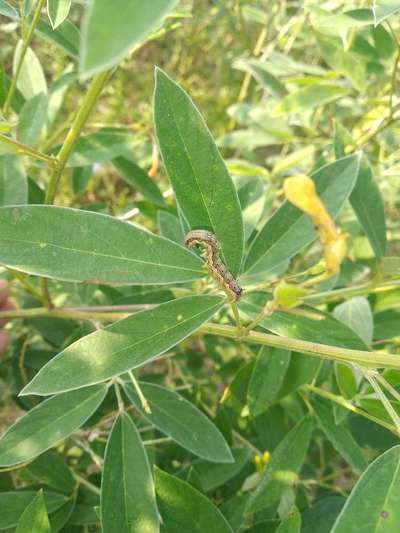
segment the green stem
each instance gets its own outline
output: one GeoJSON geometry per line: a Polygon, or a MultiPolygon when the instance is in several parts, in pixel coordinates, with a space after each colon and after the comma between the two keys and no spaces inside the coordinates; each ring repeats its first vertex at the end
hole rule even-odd
{"type": "MultiPolygon", "coordinates": [[[[256,331],[250,331],[247,336],[242,337],[240,341],[286,349],[325,359],[337,360],[346,363],[354,363],[363,366],[375,368],[387,368],[400,369],[400,359],[397,355],[349,349],[317,343],[286,337],[279,336],[256,331]]],[[[200,327],[199,332],[232,338],[237,338],[236,328],[226,325],[209,323],[200,327]]]]}
{"type": "Polygon", "coordinates": [[[351,287],[347,287],[334,290],[311,294],[304,297],[304,302],[316,304],[322,302],[334,301],[338,299],[354,297],[355,296],[368,294],[387,291],[394,289],[400,286],[400,280],[391,280],[378,284],[373,281],[351,287]]]}
{"type": "Polygon", "coordinates": [[[97,101],[104,86],[113,70],[107,70],[94,77],[91,83],[78,112],[64,142],[57,156],[58,163],[54,168],[46,193],[45,203],[50,204],[54,203],[55,197],[62,174],[76,142],[86,122],[89,115],[97,101]]]}
{"type": "Polygon", "coordinates": [[[15,71],[13,75],[10,87],[8,91],[6,99],[3,108],[3,113],[5,117],[8,114],[14,94],[16,89],[19,76],[21,71],[25,56],[27,50],[31,42],[37,24],[39,20],[41,15],[41,11],[46,0],[38,0],[34,13],[31,24],[27,33],[23,40],[22,46],[19,55],[15,71]]]}
{"type": "Polygon", "coordinates": [[[78,483],[83,485],[86,487],[92,492],[98,495],[102,494],[100,488],[96,486],[78,474],[74,472],[74,477],[78,483]]]}
{"type": "Polygon", "coordinates": [[[241,336],[243,331],[241,318],[240,315],[236,301],[229,301],[236,323],[238,336],[241,336]]]}
{"type": "Polygon", "coordinates": [[[57,162],[55,158],[47,155],[41,152],[35,150],[19,142],[12,138],[2,134],[0,134],[0,143],[6,144],[12,147],[12,153],[15,153],[19,155],[25,155],[44,162],[52,166],[54,166],[57,162]]]}
{"type": "MultiPolygon", "coordinates": [[[[241,337],[241,341],[256,344],[286,349],[325,359],[335,360],[345,363],[352,363],[371,368],[390,368],[400,370],[400,358],[396,355],[385,353],[356,350],[317,343],[255,331],[250,331],[247,335],[241,337]]],[[[34,308],[9,311],[0,311],[0,318],[54,317],[79,320],[97,320],[112,321],[126,317],[128,313],[118,313],[87,311],[82,311],[66,308],[49,310],[45,308],[34,308]]],[[[202,333],[237,339],[237,328],[232,326],[212,323],[208,323],[200,327],[197,331],[202,333]]]]}
{"type": "Polygon", "coordinates": [[[21,284],[27,291],[44,304],[45,304],[42,293],[33,286],[28,280],[26,275],[20,272],[9,269],[10,274],[12,274],[21,284]]]}
{"type": "Polygon", "coordinates": [[[48,281],[47,278],[41,278],[40,283],[41,281],[42,295],[42,300],[43,302],[49,310],[51,310],[55,307],[52,301],[48,285],[48,281]]]}
{"type": "Polygon", "coordinates": [[[128,374],[138,396],[144,411],[148,414],[152,413],[150,406],[141,388],[132,371],[128,371],[128,374]]]}
{"type": "Polygon", "coordinates": [[[397,436],[399,436],[397,429],[393,425],[388,423],[373,415],[364,410],[357,407],[347,400],[330,392],[312,385],[305,385],[305,388],[309,391],[314,393],[324,398],[334,402],[349,410],[374,422],[389,430],[397,436]]]}

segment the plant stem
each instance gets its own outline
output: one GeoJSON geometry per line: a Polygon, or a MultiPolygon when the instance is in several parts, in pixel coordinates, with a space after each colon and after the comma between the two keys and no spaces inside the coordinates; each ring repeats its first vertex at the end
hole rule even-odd
{"type": "MultiPolygon", "coordinates": [[[[250,331],[246,336],[242,336],[240,341],[256,344],[286,349],[321,358],[340,361],[344,363],[352,363],[371,368],[385,368],[400,369],[400,358],[396,355],[379,352],[356,350],[317,343],[255,331],[250,331]]],[[[119,313],[87,311],[80,311],[76,309],[61,308],[50,310],[43,308],[24,309],[7,311],[0,311],[0,318],[54,317],[79,320],[89,320],[112,321],[126,317],[128,313],[119,313]]],[[[208,323],[200,327],[196,332],[237,339],[237,328],[232,326],[212,323],[208,323]]]]}
{"type": "Polygon", "coordinates": [[[334,301],[342,298],[374,293],[388,291],[394,289],[400,286],[400,280],[389,280],[389,281],[378,284],[374,281],[369,282],[351,287],[349,287],[307,295],[303,298],[305,302],[316,304],[322,302],[334,301]]]}
{"type": "Polygon", "coordinates": [[[101,492],[100,488],[99,488],[78,474],[77,473],[73,473],[74,477],[78,482],[78,483],[83,485],[89,489],[92,492],[98,495],[102,494],[101,493],[101,492]]]}
{"type": "Polygon", "coordinates": [[[8,269],[11,275],[16,278],[27,291],[44,304],[45,304],[42,293],[31,284],[27,278],[27,276],[21,272],[10,269],[8,269]]]}
{"type": "MultiPolygon", "coordinates": [[[[400,358],[396,355],[381,353],[355,350],[322,344],[286,337],[279,336],[256,331],[250,331],[247,336],[242,337],[240,341],[286,349],[326,359],[336,360],[346,363],[353,363],[367,367],[378,368],[389,368],[400,369],[400,358]]],[[[226,325],[209,323],[200,327],[198,331],[209,334],[232,338],[237,338],[236,328],[226,325]]]]}
{"type": "Polygon", "coordinates": [[[89,115],[97,101],[101,92],[113,69],[109,69],[95,76],[92,81],[72,125],[62,146],[57,156],[58,163],[54,168],[46,193],[45,203],[49,204],[53,204],[61,177],[76,142],[84,126],[89,115]]]}
{"type": "Polygon", "coordinates": [[[237,331],[238,336],[241,336],[243,330],[242,327],[242,323],[240,315],[236,301],[229,301],[236,323],[237,331]]]}
{"type": "Polygon", "coordinates": [[[50,156],[43,153],[35,150],[19,142],[12,138],[2,134],[0,134],[0,143],[6,144],[12,147],[14,153],[31,157],[34,159],[42,161],[52,166],[56,165],[57,161],[54,157],[50,156]]]}
{"type": "Polygon", "coordinates": [[[113,381],[115,382],[113,383],[116,396],[118,405],[118,409],[119,413],[120,414],[124,412],[124,404],[121,395],[118,382],[117,381],[113,381]]]}
{"type": "Polygon", "coordinates": [[[150,406],[141,388],[132,371],[128,371],[128,374],[138,396],[144,411],[148,414],[152,413],[150,406]]]}
{"type": "Polygon", "coordinates": [[[305,385],[305,388],[309,391],[314,393],[324,398],[334,402],[349,410],[374,422],[389,430],[397,436],[400,436],[400,435],[395,426],[386,422],[362,409],[358,408],[349,401],[341,397],[323,389],[316,387],[312,385],[305,385]]]}
{"type": "Polygon", "coordinates": [[[3,108],[3,113],[5,117],[8,114],[15,91],[24,60],[26,52],[31,42],[37,24],[40,18],[42,8],[46,0],[38,0],[36,6],[32,20],[31,24],[27,33],[23,40],[22,46],[20,51],[15,71],[12,78],[11,82],[3,108]]]}
{"type": "Polygon", "coordinates": [[[47,309],[51,310],[55,307],[52,301],[50,293],[48,286],[48,282],[47,278],[41,278],[40,283],[41,281],[42,295],[42,300],[47,308],[47,309]]]}

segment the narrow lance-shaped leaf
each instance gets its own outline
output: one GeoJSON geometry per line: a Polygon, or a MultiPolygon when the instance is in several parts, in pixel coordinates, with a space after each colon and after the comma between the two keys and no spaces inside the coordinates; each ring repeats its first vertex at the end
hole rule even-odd
{"type": "MultiPolygon", "coordinates": [[[[17,83],[17,87],[27,101],[38,93],[47,93],[47,82],[40,62],[34,51],[29,46],[25,53],[17,83]]],[[[22,49],[22,39],[18,43],[14,53],[13,68],[14,74],[17,67],[20,53],[22,49]]]]}
{"type": "Polygon", "coordinates": [[[204,276],[201,260],[187,249],[162,237],[153,234],[139,227],[106,215],[78,210],[51,206],[25,206],[19,207],[0,208],[0,263],[23,272],[69,281],[112,284],[165,284],[182,282],[198,279],[204,276]]]}
{"type": "Polygon", "coordinates": [[[47,0],[47,5],[48,15],[53,28],[56,29],[67,17],[69,13],[71,6],[71,0],[47,0]]]}
{"type": "MultiPolygon", "coordinates": [[[[385,255],[386,245],[386,224],[383,200],[378,186],[374,177],[372,169],[365,155],[362,154],[356,183],[350,197],[350,202],[361,226],[365,233],[374,251],[376,257],[380,258],[385,255]]],[[[343,126],[339,123],[335,123],[334,147],[336,158],[339,159],[345,155],[346,147],[356,148],[356,144],[352,137],[351,133],[343,126]]]]}
{"type": "Polygon", "coordinates": [[[74,389],[100,382],[142,365],[171,348],[195,331],[221,308],[224,300],[220,296],[201,295],[185,297],[168,302],[151,309],[136,313],[109,326],[84,337],[72,344],[45,365],[21,393],[22,395],[33,394],[46,395],[74,389]]]}
{"type": "Polygon", "coordinates": [[[246,465],[251,461],[252,457],[251,451],[247,448],[233,448],[232,451],[234,462],[228,463],[215,463],[200,459],[196,460],[191,463],[190,468],[199,482],[202,489],[206,492],[211,491],[224,484],[241,472],[246,465]]]}
{"type": "Polygon", "coordinates": [[[14,155],[4,155],[0,157],[0,206],[25,204],[27,202],[28,192],[28,184],[20,156],[14,155]]]}
{"type": "Polygon", "coordinates": [[[148,401],[151,409],[151,413],[144,413],[140,400],[132,386],[125,386],[127,395],[144,417],[161,431],[172,438],[182,446],[197,455],[209,461],[220,462],[232,462],[233,458],[230,450],[223,436],[210,420],[198,409],[184,398],[176,393],[157,385],[146,383],[140,383],[144,395],[148,401]]]}
{"type": "Polygon", "coordinates": [[[165,206],[165,201],[159,189],[146,172],[132,161],[125,157],[121,156],[116,158],[112,161],[113,166],[117,169],[127,183],[132,186],[146,198],[160,206],[165,206]]]}
{"type": "Polygon", "coordinates": [[[182,226],[180,221],[178,217],[164,210],[160,210],[157,214],[157,220],[161,235],[181,245],[184,241],[184,235],[182,226]]]}
{"type": "Polygon", "coordinates": [[[148,533],[154,533],[159,530],[159,524],[154,485],[147,455],[139,434],[134,424],[128,414],[122,413],[115,422],[111,431],[106,447],[101,492],[101,512],[102,532],[107,533],[129,533],[133,532],[148,533]]]}
{"type": "Polygon", "coordinates": [[[382,22],[386,19],[400,10],[400,0],[375,0],[373,6],[373,10],[375,22],[376,26],[382,22]]]}
{"type": "Polygon", "coordinates": [[[34,147],[38,140],[47,118],[48,98],[45,93],[39,93],[25,103],[20,112],[18,126],[18,137],[20,142],[30,147],[34,147]]]}
{"type": "Polygon", "coordinates": [[[214,504],[189,484],[156,468],[155,476],[156,488],[158,505],[166,531],[169,533],[181,533],[185,532],[196,533],[233,533],[232,529],[222,514],[214,504]]]}
{"type": "Polygon", "coordinates": [[[279,533],[300,533],[301,525],[301,516],[297,507],[293,507],[286,518],[283,520],[276,531],[279,533]]]}
{"type": "Polygon", "coordinates": [[[400,519],[400,446],[395,446],[381,455],[368,467],[358,481],[332,528],[331,533],[375,533],[397,533],[399,529],[400,519]]]}
{"type": "Polygon", "coordinates": [[[363,229],[374,251],[376,257],[380,258],[385,255],[386,247],[386,227],[385,214],[383,202],[378,186],[374,178],[373,171],[366,158],[362,157],[358,176],[356,184],[350,198],[350,202],[363,229]]]}
{"type": "Polygon", "coordinates": [[[34,532],[47,533],[51,533],[50,525],[45,504],[42,490],[40,490],[30,504],[26,508],[18,522],[16,533],[30,533],[34,532]]]}
{"type": "MultiPolygon", "coordinates": [[[[245,262],[245,270],[248,274],[258,272],[271,270],[276,266],[289,259],[317,237],[309,216],[287,201],[271,216],[253,242],[245,262]]],[[[352,191],[357,177],[360,159],[360,155],[353,155],[341,159],[332,164],[326,165],[311,175],[316,184],[317,192],[327,208],[331,216],[335,218],[352,191]]]]}
{"type": "Polygon", "coordinates": [[[6,17],[14,20],[18,20],[19,18],[19,14],[17,10],[14,7],[4,0],[0,0],[0,15],[2,15],[6,17]]]}
{"type": "Polygon", "coordinates": [[[201,115],[186,92],[162,71],[157,68],[154,101],[154,110],[156,131],[164,163],[176,195],[177,201],[191,229],[202,229],[212,231],[216,236],[221,246],[223,259],[234,276],[238,274],[241,264],[244,241],[240,204],[234,185],[213,139],[201,115]]]}
{"type": "Polygon", "coordinates": [[[373,333],[373,317],[370,305],[368,301],[365,297],[358,296],[350,299],[343,303],[335,307],[333,314],[336,319],[345,324],[358,334],[367,345],[372,341],[373,333]]]}
{"type": "Polygon", "coordinates": [[[281,349],[273,349],[265,347],[260,349],[251,377],[247,395],[250,413],[254,418],[267,409],[277,398],[280,391],[290,362],[291,356],[290,351],[281,349]]]}
{"type": "Polygon", "coordinates": [[[253,512],[270,507],[279,501],[280,497],[287,488],[291,486],[297,473],[303,464],[308,447],[313,427],[313,420],[307,415],[287,434],[274,451],[270,462],[257,488],[250,498],[247,507],[248,511],[253,512]]]}
{"type": "Polygon", "coordinates": [[[336,425],[331,404],[321,399],[317,400],[314,400],[313,405],[316,415],[321,426],[328,439],[348,463],[354,468],[362,471],[368,466],[360,448],[354,439],[349,429],[343,423],[336,425]]]}
{"type": "MultiPolygon", "coordinates": [[[[35,497],[37,493],[32,491],[18,490],[20,491],[4,492],[0,492],[0,530],[10,528],[16,526],[22,514],[35,497]]],[[[68,501],[68,497],[54,492],[46,491],[44,493],[44,499],[48,513],[52,512],[59,508],[68,501]]]]}
{"type": "Polygon", "coordinates": [[[15,423],[0,439],[0,466],[6,467],[27,461],[38,455],[57,444],[82,425],[99,406],[106,395],[107,387],[98,385],[93,387],[89,387],[78,391],[70,392],[48,399],[32,409],[15,423]]]}
{"type": "Polygon", "coordinates": [[[83,24],[80,56],[80,69],[85,76],[89,76],[98,71],[117,64],[129,51],[133,46],[143,41],[154,31],[159,28],[167,15],[177,3],[177,0],[153,0],[147,3],[140,0],[112,0],[90,0],[86,8],[86,12],[83,24]]]}

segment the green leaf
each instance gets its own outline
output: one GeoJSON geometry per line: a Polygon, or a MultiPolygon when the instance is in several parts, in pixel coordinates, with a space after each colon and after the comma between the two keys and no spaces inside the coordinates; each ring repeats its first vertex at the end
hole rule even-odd
{"type": "Polygon", "coordinates": [[[344,423],[336,425],[332,408],[332,404],[319,398],[314,400],[312,404],[321,427],[329,441],[345,460],[354,468],[362,472],[367,466],[367,462],[364,457],[360,448],[354,439],[351,433],[344,423]]]}
{"type": "Polygon", "coordinates": [[[47,119],[48,98],[45,93],[40,93],[26,101],[20,112],[17,132],[20,142],[30,147],[34,147],[36,145],[47,119]]]}
{"type": "Polygon", "coordinates": [[[171,348],[197,330],[202,324],[213,316],[223,305],[223,298],[216,296],[206,295],[187,297],[170,301],[151,309],[136,313],[105,328],[80,339],[68,347],[45,365],[20,394],[22,395],[33,394],[46,395],[74,389],[101,382],[144,364],[171,348]]]}
{"type": "Polygon", "coordinates": [[[4,0],[0,0],[0,15],[2,15],[9,18],[14,20],[18,20],[19,18],[19,14],[17,10],[14,7],[4,0]]]}
{"type": "MultiPolygon", "coordinates": [[[[309,307],[308,311],[315,314],[310,316],[302,315],[296,315],[282,311],[276,311],[270,316],[265,318],[260,322],[260,326],[278,335],[301,339],[323,344],[349,348],[359,350],[368,350],[367,346],[357,334],[346,325],[333,318],[309,307]]],[[[266,295],[261,293],[253,293],[247,296],[240,302],[240,308],[251,318],[255,318],[262,310],[263,306],[267,300],[266,295]]]]}
{"type": "Polygon", "coordinates": [[[201,115],[186,92],[162,71],[157,68],[154,101],[154,114],[157,137],[165,166],[176,195],[177,201],[191,229],[203,229],[211,231],[215,234],[221,246],[222,258],[229,269],[235,277],[240,269],[244,244],[243,225],[239,201],[235,188],[220,154],[210,133],[201,115]]]}
{"type": "Polygon", "coordinates": [[[253,417],[257,416],[267,409],[277,398],[280,391],[290,362],[291,356],[290,352],[287,350],[264,347],[260,349],[251,377],[248,390],[248,403],[250,412],[253,417]]]}
{"type": "Polygon", "coordinates": [[[286,518],[283,520],[276,531],[276,533],[300,533],[301,525],[301,516],[297,508],[298,507],[293,507],[286,518]]]}
{"type": "Polygon", "coordinates": [[[81,45],[80,70],[86,76],[90,76],[99,71],[117,64],[132,48],[145,40],[149,35],[160,27],[168,13],[175,7],[177,0],[153,0],[149,3],[138,0],[132,0],[128,3],[124,0],[114,0],[110,2],[106,0],[90,0],[87,7],[83,24],[81,45]]]}
{"type": "Polygon", "coordinates": [[[250,73],[263,88],[268,89],[280,97],[284,97],[288,92],[284,84],[275,76],[269,72],[267,64],[259,59],[242,59],[234,62],[234,67],[243,71],[250,73]]]}
{"type": "MultiPolygon", "coordinates": [[[[290,258],[315,239],[316,233],[309,216],[300,211],[297,207],[286,201],[271,217],[262,228],[252,244],[245,262],[245,269],[248,274],[260,271],[268,271],[290,258]]],[[[353,155],[341,159],[332,164],[326,165],[312,174],[318,193],[331,215],[335,218],[352,191],[358,174],[360,155],[353,155]]]]}
{"type": "Polygon", "coordinates": [[[373,462],[362,475],[353,489],[333,527],[330,533],[359,533],[361,523],[363,533],[397,533],[400,521],[399,495],[400,491],[400,446],[395,446],[384,453],[373,462]]]}
{"type": "Polygon", "coordinates": [[[374,315],[374,340],[380,340],[389,339],[400,335],[399,329],[400,319],[400,309],[388,309],[375,314],[374,315]]]}
{"type": "MultiPolygon", "coordinates": [[[[33,50],[29,46],[25,53],[17,83],[17,87],[27,101],[39,93],[47,93],[47,82],[40,62],[33,50]]],[[[13,64],[13,73],[15,74],[16,67],[18,62],[20,52],[22,48],[22,41],[20,40],[15,49],[13,64]]]]}
{"type": "Polygon", "coordinates": [[[382,22],[387,18],[395,13],[400,10],[400,0],[374,0],[373,10],[374,16],[376,26],[382,22]]]}
{"type": "MultiPolygon", "coordinates": [[[[350,201],[361,226],[365,233],[372,247],[377,258],[381,258],[385,254],[386,246],[386,226],[384,206],[380,191],[374,177],[372,169],[365,155],[362,155],[358,172],[357,180],[353,190],[350,196],[350,201]]],[[[348,130],[337,121],[335,124],[334,145],[335,153],[337,159],[344,156],[347,147],[356,148],[357,145],[348,130]]]]}
{"type": "Polygon", "coordinates": [[[160,210],[157,214],[157,220],[161,235],[177,243],[182,245],[184,242],[184,235],[183,231],[182,226],[178,217],[164,210],[160,210]]]}
{"type": "Polygon", "coordinates": [[[56,46],[74,58],[78,57],[79,51],[79,46],[80,34],[78,28],[73,23],[68,20],[66,20],[58,27],[53,31],[52,26],[42,19],[38,21],[37,28],[37,34],[46,41],[56,46]]]}
{"type": "Polygon", "coordinates": [[[220,432],[207,416],[203,414],[200,410],[180,395],[163,387],[148,383],[140,383],[144,395],[148,401],[151,409],[151,414],[144,412],[140,400],[132,386],[125,386],[127,394],[136,407],[147,420],[165,434],[171,437],[182,446],[196,455],[213,462],[231,463],[233,459],[231,452],[224,438],[220,432]]]}
{"type": "Polygon", "coordinates": [[[69,524],[74,525],[89,525],[97,523],[99,521],[94,507],[93,505],[81,505],[77,504],[74,509],[71,516],[69,524]]]}
{"type": "Polygon", "coordinates": [[[284,97],[281,103],[277,106],[275,110],[277,114],[298,113],[307,110],[313,109],[319,105],[322,105],[333,101],[345,95],[350,91],[347,88],[332,84],[323,83],[316,83],[307,87],[291,93],[284,97]]]}
{"type": "Polygon", "coordinates": [[[185,248],[134,225],[106,215],[73,209],[49,206],[0,207],[0,263],[24,272],[69,281],[112,284],[164,284],[184,282],[204,277],[201,259],[185,248]]]}
{"type": "Polygon", "coordinates": [[[102,402],[107,391],[107,386],[95,386],[77,391],[70,392],[50,398],[35,407],[14,423],[0,439],[0,466],[6,467],[24,462],[36,456],[62,441],[70,434],[80,427],[99,406],[102,402]]]}
{"type": "MultiPolygon", "coordinates": [[[[16,526],[23,512],[34,499],[37,494],[37,492],[21,490],[20,491],[6,492],[0,492],[0,529],[6,529],[16,526]]],[[[44,494],[44,499],[47,510],[50,513],[56,510],[67,502],[67,497],[63,495],[46,491],[44,494]]]]}
{"type": "Polygon", "coordinates": [[[154,486],[148,458],[138,431],[128,414],[122,413],[117,418],[110,433],[106,448],[101,490],[101,512],[102,532],[107,533],[130,533],[135,531],[143,533],[153,533],[159,530],[159,523],[154,486]]]}
{"type": "Polygon", "coordinates": [[[329,533],[334,522],[345,502],[345,498],[338,496],[327,496],[323,495],[320,500],[318,500],[309,508],[302,512],[302,533],[329,533]]]}
{"type": "Polygon", "coordinates": [[[53,29],[56,29],[68,16],[71,6],[71,0],[47,0],[47,9],[49,18],[53,29]]]}
{"type": "Polygon", "coordinates": [[[34,532],[41,533],[51,533],[51,530],[43,494],[43,490],[40,490],[29,504],[21,516],[16,529],[16,533],[30,533],[34,532]]]}
{"type": "Polygon", "coordinates": [[[60,492],[71,494],[76,486],[76,481],[63,456],[52,450],[42,453],[32,462],[26,468],[30,475],[31,475],[39,481],[43,483],[44,482],[52,488],[60,492]]]}
{"type": "Polygon", "coordinates": [[[313,426],[313,420],[307,415],[290,431],[286,435],[273,452],[271,459],[259,484],[249,500],[247,507],[247,511],[254,512],[270,507],[278,502],[285,490],[292,485],[294,478],[304,462],[306,452],[308,448],[313,426]]]}
{"type": "Polygon", "coordinates": [[[26,204],[28,199],[28,185],[27,180],[21,160],[20,156],[10,155],[0,156],[0,206],[26,204]]]}
{"type": "Polygon", "coordinates": [[[359,221],[362,228],[367,236],[377,258],[381,258],[385,255],[386,247],[386,226],[384,206],[381,194],[373,174],[372,169],[364,155],[361,159],[359,171],[355,186],[350,196],[350,202],[359,221]]]}
{"type": "Polygon", "coordinates": [[[336,379],[340,392],[345,398],[349,399],[354,397],[357,392],[358,388],[357,380],[354,372],[353,368],[343,364],[335,361],[335,375],[336,379]]]}
{"type": "Polygon", "coordinates": [[[50,525],[52,533],[58,533],[59,531],[63,531],[63,527],[69,522],[76,505],[76,500],[71,500],[51,514],[50,519],[50,525]]]}
{"type": "Polygon", "coordinates": [[[252,454],[248,448],[237,448],[232,450],[232,454],[234,459],[234,463],[216,464],[208,461],[200,460],[194,461],[191,463],[191,467],[200,483],[202,489],[206,492],[215,490],[217,488],[233,478],[242,471],[245,466],[249,463],[252,454]]]}
{"type": "Polygon", "coordinates": [[[165,206],[165,201],[156,183],[150,178],[148,174],[132,161],[124,157],[119,157],[111,161],[113,165],[121,175],[126,182],[139,192],[146,198],[158,205],[165,206]]]}
{"type": "MultiPolygon", "coordinates": [[[[386,59],[391,57],[395,53],[396,49],[396,44],[392,35],[385,29],[383,25],[379,25],[371,29],[371,32],[375,46],[375,49],[381,58],[386,59]]],[[[400,7],[400,1],[399,4],[400,7]]]]}
{"type": "Polygon", "coordinates": [[[213,503],[187,483],[176,478],[157,468],[155,472],[155,479],[158,505],[162,518],[163,525],[168,533],[181,533],[185,532],[196,533],[233,533],[233,531],[223,515],[213,503]]]}
{"type": "Polygon", "coordinates": [[[244,236],[246,241],[247,241],[256,227],[263,213],[265,205],[265,189],[263,181],[259,178],[255,177],[241,177],[235,180],[238,189],[237,191],[242,211],[242,215],[244,227],[244,236]]]}
{"type": "Polygon", "coordinates": [[[348,79],[355,89],[361,92],[365,90],[366,84],[366,73],[364,64],[360,60],[359,56],[348,51],[344,50],[341,39],[337,38],[331,38],[319,36],[318,39],[318,43],[321,49],[323,60],[335,71],[344,76],[348,79]]]}
{"type": "Polygon", "coordinates": [[[367,299],[364,297],[359,296],[350,299],[335,307],[333,314],[335,318],[355,331],[363,340],[367,344],[371,343],[373,336],[373,317],[370,305],[367,299]]]}
{"type": "MultiPolygon", "coordinates": [[[[122,155],[129,155],[132,151],[135,145],[139,143],[138,137],[134,135],[124,128],[117,128],[107,127],[101,129],[95,133],[80,136],[76,143],[72,154],[68,161],[68,167],[80,167],[111,160],[122,155]]],[[[51,151],[58,151],[57,147],[51,151]]]]}
{"type": "Polygon", "coordinates": [[[83,193],[86,189],[90,179],[92,175],[92,166],[87,166],[83,167],[74,167],[73,171],[71,179],[72,179],[73,190],[76,195],[83,193]]]}

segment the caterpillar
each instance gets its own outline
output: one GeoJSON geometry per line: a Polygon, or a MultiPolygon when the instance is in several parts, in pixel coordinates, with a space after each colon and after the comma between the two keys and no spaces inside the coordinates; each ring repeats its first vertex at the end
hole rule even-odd
{"type": "Polygon", "coordinates": [[[204,247],[205,252],[205,256],[208,268],[211,274],[223,288],[227,290],[234,300],[238,301],[242,294],[243,290],[239,285],[237,281],[232,275],[220,258],[220,246],[216,237],[212,232],[205,230],[192,230],[185,236],[185,245],[188,247],[192,247],[196,245],[204,247]]]}

